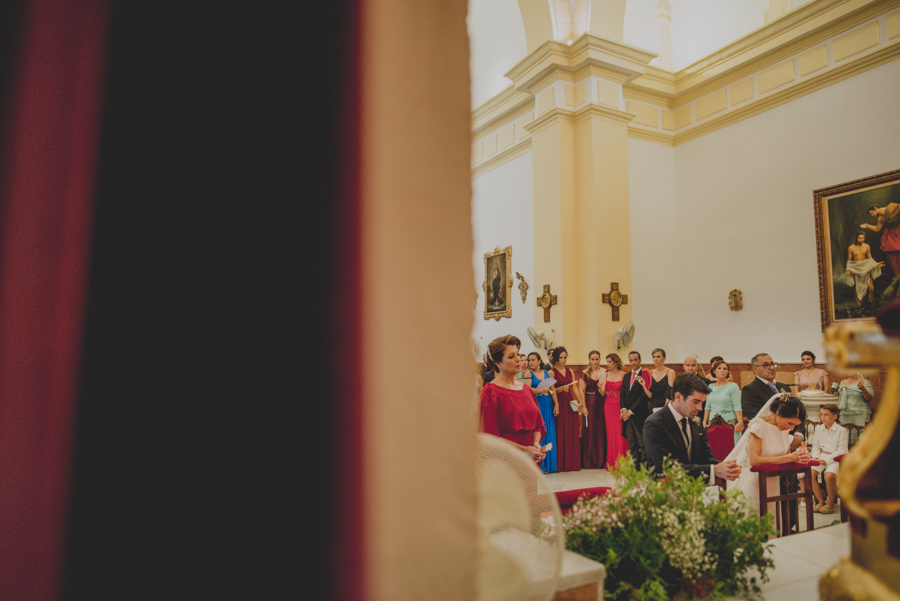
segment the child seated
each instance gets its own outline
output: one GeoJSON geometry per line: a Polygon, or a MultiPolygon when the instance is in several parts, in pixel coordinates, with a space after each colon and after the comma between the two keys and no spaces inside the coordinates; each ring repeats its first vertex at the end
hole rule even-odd
{"type": "Polygon", "coordinates": [[[820,460],[820,464],[811,468],[815,473],[812,479],[813,492],[817,502],[813,511],[825,514],[829,514],[833,512],[836,495],[836,481],[839,465],[833,458],[848,452],[849,432],[839,424],[835,423],[839,413],[838,407],[834,403],[821,406],[819,413],[820,423],[815,429],[811,454],[811,458],[820,460]],[[823,499],[823,494],[817,476],[823,472],[827,495],[827,499],[823,499]]]}

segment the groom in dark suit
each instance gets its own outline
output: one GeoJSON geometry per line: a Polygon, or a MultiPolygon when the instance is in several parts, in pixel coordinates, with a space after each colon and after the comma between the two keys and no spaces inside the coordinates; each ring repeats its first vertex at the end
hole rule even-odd
{"type": "Polygon", "coordinates": [[[643,440],[648,462],[655,470],[657,474],[661,473],[663,460],[667,456],[680,463],[690,476],[708,478],[710,485],[714,484],[716,477],[733,481],[740,475],[741,469],[735,461],[719,462],[712,453],[706,434],[693,419],[701,409],[709,391],[709,387],[701,376],[689,373],[680,375],[675,379],[673,387],[673,401],[646,419],[643,429],[643,440]]]}
{"type": "Polygon", "coordinates": [[[790,385],[775,381],[777,365],[767,353],[759,353],[751,359],[751,367],[756,376],[753,382],[743,387],[741,393],[741,403],[744,417],[749,420],[754,418],[765,404],[774,394],[783,392],[790,393],[790,385]]]}

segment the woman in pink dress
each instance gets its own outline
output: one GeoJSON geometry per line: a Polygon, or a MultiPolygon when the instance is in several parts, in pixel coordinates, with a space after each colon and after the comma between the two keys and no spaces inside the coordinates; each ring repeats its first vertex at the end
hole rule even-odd
{"type": "Polygon", "coordinates": [[[551,375],[556,381],[554,389],[556,393],[559,405],[559,413],[556,417],[556,429],[558,450],[557,461],[557,472],[574,471],[579,471],[581,466],[580,421],[582,416],[586,411],[578,384],[574,374],[566,365],[568,355],[565,347],[556,347],[548,350],[548,359],[553,367],[551,375]],[[574,412],[570,404],[572,400],[577,401],[578,410],[574,412]]]}
{"type": "Polygon", "coordinates": [[[520,346],[519,338],[509,335],[497,338],[489,344],[486,361],[495,375],[494,379],[483,387],[480,400],[481,431],[503,438],[530,456],[538,464],[545,456],[540,443],[546,432],[536,397],[530,388],[517,379],[516,374],[522,370],[521,360],[518,353],[520,346]]]}
{"type": "MultiPolygon", "coordinates": [[[[606,463],[607,469],[612,469],[620,457],[625,456],[628,452],[628,443],[622,432],[620,394],[624,375],[621,358],[614,353],[606,356],[607,368],[606,374],[600,386],[601,394],[605,395],[604,412],[606,423],[606,463]]],[[[640,462],[640,458],[635,458],[636,462],[640,462]]]]}

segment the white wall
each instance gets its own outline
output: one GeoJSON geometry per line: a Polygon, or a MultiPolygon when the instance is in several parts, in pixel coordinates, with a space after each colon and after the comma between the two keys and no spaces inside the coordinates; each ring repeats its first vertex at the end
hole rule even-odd
{"type": "Polygon", "coordinates": [[[478,357],[484,353],[490,341],[501,335],[512,334],[522,339],[522,351],[526,353],[535,350],[527,335],[527,327],[534,327],[535,296],[533,230],[533,154],[529,152],[473,180],[472,218],[474,237],[473,262],[475,277],[474,286],[478,293],[478,303],[475,310],[475,323],[472,334],[479,347],[478,357]],[[485,320],[483,316],[485,299],[482,285],[484,278],[484,253],[512,245],[511,275],[514,281],[511,296],[513,317],[485,320]],[[524,305],[521,299],[516,272],[520,272],[530,287],[524,305]]]}
{"type": "Polygon", "coordinates": [[[511,85],[511,81],[503,75],[526,56],[527,50],[523,19],[516,0],[469,0],[469,10],[467,18],[470,47],[471,103],[473,109],[511,85]]]}
{"type": "MultiPolygon", "coordinates": [[[[660,54],[660,37],[656,14],[658,4],[658,0],[629,0],[626,6],[623,30],[623,42],[654,53],[660,54]]],[[[656,66],[660,60],[658,56],[649,63],[656,66]]]]}
{"type": "Polygon", "coordinates": [[[650,149],[650,144],[631,140],[629,157],[633,221],[644,214],[653,223],[641,228],[632,223],[635,343],[666,347],[670,360],[697,353],[705,361],[716,353],[736,362],[746,362],[758,351],[767,351],[779,362],[796,362],[805,348],[822,354],[813,200],[813,190],[895,169],[900,165],[900,126],[895,106],[900,86],[900,61],[895,61],[674,148],[677,200],[676,238],[670,252],[647,253],[666,237],[660,231],[671,217],[668,197],[652,198],[661,190],[645,182],[669,179],[666,152],[650,149]],[[697,266],[693,276],[675,284],[671,294],[653,302],[645,297],[665,267],[681,275],[689,262],[697,266]],[[737,312],[728,309],[727,296],[732,288],[743,290],[744,310],[737,312]],[[657,255],[664,268],[655,267],[657,255]]]}
{"type": "Polygon", "coordinates": [[[769,5],[768,0],[670,0],[672,53],[673,69],[678,71],[737,39],[764,25],[764,14],[769,5]]]}
{"type": "Polygon", "coordinates": [[[629,293],[629,301],[633,306],[633,320],[635,324],[635,336],[631,346],[649,362],[651,349],[664,348],[669,361],[680,362],[683,357],[672,355],[681,343],[680,321],[674,311],[670,291],[676,286],[679,273],[683,268],[674,260],[678,253],[675,154],[673,147],[632,139],[628,140],[630,217],[632,273],[632,289],[629,293]]]}

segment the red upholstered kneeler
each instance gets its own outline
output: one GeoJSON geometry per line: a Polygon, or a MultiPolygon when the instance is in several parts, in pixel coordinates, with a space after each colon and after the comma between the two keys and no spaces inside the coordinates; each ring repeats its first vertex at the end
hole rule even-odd
{"type": "Polygon", "coordinates": [[[610,487],[593,487],[559,492],[555,493],[559,504],[563,514],[567,514],[580,497],[584,496],[588,498],[602,495],[609,491],[610,487]]]}

